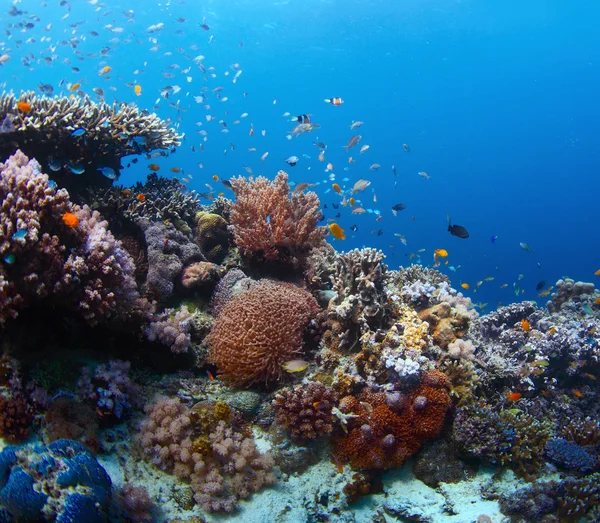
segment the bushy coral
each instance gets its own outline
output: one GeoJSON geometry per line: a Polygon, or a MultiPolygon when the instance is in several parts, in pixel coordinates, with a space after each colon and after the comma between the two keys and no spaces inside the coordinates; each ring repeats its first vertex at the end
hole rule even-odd
{"type": "Polygon", "coordinates": [[[209,348],[209,360],[217,366],[220,377],[229,384],[241,387],[261,383],[266,383],[280,380],[284,372],[282,365],[286,362],[298,357],[302,351],[304,332],[310,321],[319,311],[318,302],[307,292],[291,284],[262,280],[226,304],[217,318],[214,326],[206,341],[209,348]]]}
{"type": "Polygon", "coordinates": [[[188,291],[194,291],[213,287],[219,279],[221,274],[220,266],[210,262],[196,262],[184,268],[181,274],[181,286],[188,291]]]}
{"type": "Polygon", "coordinates": [[[16,442],[26,439],[29,434],[34,414],[34,409],[33,402],[29,400],[24,389],[16,360],[4,355],[0,360],[0,435],[9,441],[16,442]]]}
{"type": "Polygon", "coordinates": [[[283,389],[278,392],[273,402],[276,412],[275,422],[286,427],[293,438],[304,439],[314,439],[320,436],[330,434],[333,430],[336,419],[332,411],[337,405],[339,397],[335,391],[318,382],[311,382],[305,386],[297,386],[292,389],[283,389]]]}
{"type": "Polygon", "coordinates": [[[340,400],[339,414],[345,429],[345,433],[339,433],[333,438],[334,455],[343,462],[348,462],[355,469],[385,469],[399,467],[411,456],[419,450],[423,442],[436,436],[442,429],[450,402],[447,379],[438,371],[429,371],[424,373],[422,383],[405,392],[388,394],[383,392],[375,393],[365,390],[358,397],[346,396],[340,400]]]}
{"type": "Polygon", "coordinates": [[[555,285],[556,291],[551,294],[551,300],[546,304],[550,312],[559,312],[563,304],[573,299],[573,298],[578,299],[584,295],[591,294],[595,288],[594,284],[580,281],[576,282],[568,277],[557,281],[555,285]]]}
{"type": "Polygon", "coordinates": [[[3,260],[0,270],[0,322],[16,317],[20,309],[39,303],[43,300],[73,309],[92,325],[109,319],[128,316],[136,309],[138,296],[134,277],[135,267],[130,255],[113,236],[98,213],[71,203],[67,191],[53,187],[47,175],[41,173],[39,164],[18,151],[0,166],[0,256],[3,260]]]}
{"type": "Polygon", "coordinates": [[[273,182],[261,176],[247,179],[242,177],[232,178],[230,181],[236,196],[236,201],[231,210],[230,220],[235,242],[241,253],[247,257],[261,257],[265,260],[272,260],[296,262],[306,256],[311,249],[322,244],[326,235],[326,228],[317,225],[322,214],[319,209],[320,203],[317,195],[313,192],[294,191],[291,195],[288,183],[288,175],[280,170],[273,182]]]}
{"type": "Polygon", "coordinates": [[[203,404],[190,409],[175,399],[160,398],[146,409],[148,417],[141,427],[140,442],[146,453],[151,456],[154,464],[182,479],[188,480],[194,492],[194,500],[205,510],[230,512],[236,508],[239,499],[244,499],[275,481],[270,472],[273,465],[272,456],[261,454],[242,426],[237,426],[232,419],[233,413],[224,406],[203,404]]]}
{"type": "Polygon", "coordinates": [[[131,410],[135,406],[139,406],[141,402],[141,392],[139,386],[133,382],[129,376],[130,362],[119,360],[112,360],[107,364],[101,364],[95,368],[92,375],[90,367],[82,367],[81,376],[77,383],[79,396],[85,401],[92,405],[98,417],[105,422],[115,422],[123,419],[131,410]]]}
{"type": "Polygon", "coordinates": [[[187,352],[191,345],[191,338],[192,322],[193,316],[185,305],[177,309],[167,309],[160,314],[156,314],[149,323],[143,330],[144,334],[149,341],[158,341],[162,344],[169,347],[173,353],[178,354],[187,352]]]}

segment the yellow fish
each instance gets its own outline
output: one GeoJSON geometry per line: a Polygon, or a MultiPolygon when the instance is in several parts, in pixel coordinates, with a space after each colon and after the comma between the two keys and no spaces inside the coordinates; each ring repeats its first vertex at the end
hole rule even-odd
{"type": "Polygon", "coordinates": [[[443,258],[448,256],[448,254],[447,250],[443,249],[436,249],[434,252],[434,254],[438,256],[443,258]]]}
{"type": "Polygon", "coordinates": [[[345,233],[343,229],[336,223],[333,223],[329,225],[329,229],[334,238],[338,240],[345,240],[345,233]]]}
{"type": "Polygon", "coordinates": [[[300,359],[291,360],[282,364],[282,368],[289,373],[297,373],[305,371],[309,367],[309,363],[305,361],[300,359]]]}
{"type": "Polygon", "coordinates": [[[470,287],[468,283],[462,283],[461,286],[464,289],[469,289],[470,287]]]}

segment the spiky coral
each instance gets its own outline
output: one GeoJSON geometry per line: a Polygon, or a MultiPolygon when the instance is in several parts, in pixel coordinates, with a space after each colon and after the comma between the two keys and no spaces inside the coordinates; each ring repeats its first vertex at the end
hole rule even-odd
{"type": "Polygon", "coordinates": [[[281,380],[283,373],[282,364],[297,357],[302,352],[304,331],[309,322],[319,311],[318,303],[309,293],[290,284],[261,280],[260,282],[227,303],[220,313],[210,334],[206,339],[209,349],[209,359],[218,366],[219,375],[229,384],[241,387],[259,383],[266,383],[281,380]]]}
{"type": "Polygon", "coordinates": [[[264,177],[246,179],[242,177],[230,179],[231,184],[236,196],[236,202],[232,208],[230,218],[235,242],[243,255],[251,258],[258,256],[266,260],[293,261],[306,256],[311,249],[322,244],[326,235],[326,229],[317,225],[321,215],[319,208],[320,202],[315,192],[294,191],[291,195],[286,172],[279,171],[273,183],[264,177]]]}

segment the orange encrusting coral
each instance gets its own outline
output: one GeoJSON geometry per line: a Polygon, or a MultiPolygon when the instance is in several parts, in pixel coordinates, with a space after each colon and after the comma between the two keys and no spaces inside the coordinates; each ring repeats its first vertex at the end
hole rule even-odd
{"type": "Polygon", "coordinates": [[[422,383],[406,393],[399,394],[396,400],[390,400],[390,394],[364,391],[358,398],[351,396],[347,396],[341,400],[339,408],[343,413],[357,415],[348,422],[348,433],[339,433],[333,440],[334,454],[340,461],[349,463],[355,469],[384,469],[400,467],[409,458],[419,450],[423,442],[436,436],[444,425],[446,413],[451,403],[449,392],[449,382],[441,372],[429,371],[424,374],[422,383]]]}

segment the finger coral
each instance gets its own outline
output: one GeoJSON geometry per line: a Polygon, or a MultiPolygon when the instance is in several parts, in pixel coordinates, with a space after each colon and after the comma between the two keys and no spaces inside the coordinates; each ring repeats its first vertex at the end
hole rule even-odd
{"type": "Polygon", "coordinates": [[[264,177],[246,179],[242,177],[232,178],[230,181],[236,196],[236,201],[231,210],[230,220],[235,242],[243,255],[250,258],[261,257],[266,260],[290,261],[295,258],[304,258],[311,249],[322,244],[326,235],[326,228],[317,225],[321,214],[319,210],[320,202],[315,192],[294,191],[291,195],[286,172],[280,171],[273,182],[264,177]]]}
{"type": "Polygon", "coordinates": [[[4,260],[0,267],[0,322],[17,316],[19,310],[44,300],[74,310],[92,325],[106,319],[129,316],[135,308],[138,300],[137,286],[134,278],[135,266],[130,256],[107,228],[107,224],[96,211],[71,203],[67,191],[63,189],[58,190],[49,183],[48,176],[40,172],[40,165],[34,160],[29,160],[22,152],[18,151],[0,166],[0,259],[4,260]],[[63,218],[68,213],[76,217],[77,225],[67,224],[63,218]]]}
{"type": "Polygon", "coordinates": [[[298,357],[303,348],[303,337],[306,326],[319,311],[319,307],[315,299],[306,291],[287,283],[260,280],[258,283],[226,304],[220,313],[212,330],[206,340],[209,350],[209,360],[217,366],[220,377],[229,384],[242,387],[254,384],[278,381],[283,377],[283,363],[298,357]]]}
{"type": "Polygon", "coordinates": [[[195,501],[205,510],[210,512],[221,511],[230,512],[236,509],[238,500],[247,498],[253,493],[274,482],[271,472],[273,460],[269,454],[261,454],[243,427],[237,427],[233,420],[234,412],[224,404],[198,404],[191,410],[176,399],[159,398],[145,409],[148,416],[141,427],[140,442],[145,452],[152,457],[152,462],[162,469],[190,482],[195,501]]]}

